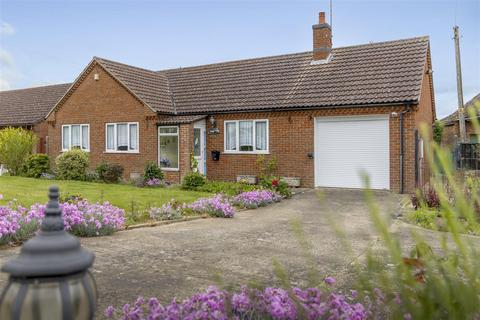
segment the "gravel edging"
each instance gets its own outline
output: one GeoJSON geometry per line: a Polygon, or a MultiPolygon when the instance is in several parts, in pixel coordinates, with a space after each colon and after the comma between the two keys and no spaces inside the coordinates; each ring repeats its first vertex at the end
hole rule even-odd
{"type": "Polygon", "coordinates": [[[198,216],[184,217],[180,219],[169,220],[157,221],[150,222],[139,224],[138,224],[127,226],[123,229],[116,231],[119,232],[124,231],[141,228],[152,227],[158,226],[161,225],[166,225],[180,222],[184,222],[201,219],[206,219],[210,217],[207,215],[200,215],[202,216],[198,216]]]}

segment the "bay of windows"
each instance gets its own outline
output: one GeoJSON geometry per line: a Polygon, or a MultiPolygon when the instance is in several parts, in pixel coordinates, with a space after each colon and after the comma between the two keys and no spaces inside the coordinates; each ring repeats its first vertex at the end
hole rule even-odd
{"type": "Polygon", "coordinates": [[[73,149],[80,149],[85,151],[89,151],[89,124],[76,124],[74,125],[62,125],[62,151],[67,151],[73,149]]]}
{"type": "Polygon", "coordinates": [[[240,120],[238,121],[225,121],[225,152],[232,153],[268,153],[268,120],[240,120]]]}
{"type": "Polygon", "coordinates": [[[138,128],[138,123],[110,123],[106,124],[106,152],[138,152],[139,137],[138,128]]]}

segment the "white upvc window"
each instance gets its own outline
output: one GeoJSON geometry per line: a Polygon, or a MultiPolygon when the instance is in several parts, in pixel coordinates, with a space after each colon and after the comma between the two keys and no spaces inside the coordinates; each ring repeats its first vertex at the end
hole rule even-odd
{"type": "Polygon", "coordinates": [[[179,126],[158,126],[159,144],[159,165],[163,170],[170,171],[175,171],[179,170],[179,126]]]}
{"type": "Polygon", "coordinates": [[[267,154],[269,151],[269,125],[268,120],[264,119],[258,120],[246,120],[224,121],[224,149],[225,153],[242,153],[263,154],[267,154]]]}
{"type": "Polygon", "coordinates": [[[138,122],[123,122],[121,123],[107,123],[105,133],[105,148],[106,152],[119,153],[139,153],[139,126],[138,122]]]}
{"type": "Polygon", "coordinates": [[[89,124],[73,124],[69,125],[62,125],[62,151],[67,151],[73,149],[80,149],[86,151],[90,151],[89,146],[90,142],[89,133],[89,124]]]}

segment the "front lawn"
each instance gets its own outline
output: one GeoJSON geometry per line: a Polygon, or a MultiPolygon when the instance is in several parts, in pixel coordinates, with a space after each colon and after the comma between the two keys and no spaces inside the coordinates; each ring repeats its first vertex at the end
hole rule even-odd
{"type": "Polygon", "coordinates": [[[126,210],[127,225],[143,222],[149,218],[144,209],[152,207],[159,207],[173,199],[182,202],[191,202],[199,198],[212,195],[204,192],[190,191],[182,190],[176,187],[160,188],[139,188],[134,186],[121,184],[110,184],[86,182],[57,180],[47,180],[8,176],[0,176],[0,194],[4,195],[0,201],[0,205],[4,205],[15,198],[22,206],[29,206],[36,203],[47,203],[48,186],[55,185],[59,186],[62,195],[72,195],[79,196],[93,203],[108,201],[115,206],[126,210]]]}

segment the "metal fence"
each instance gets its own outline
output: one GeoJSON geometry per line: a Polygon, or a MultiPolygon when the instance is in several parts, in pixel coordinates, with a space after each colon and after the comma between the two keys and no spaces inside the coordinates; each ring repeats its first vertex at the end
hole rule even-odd
{"type": "Polygon", "coordinates": [[[455,157],[455,161],[457,169],[468,170],[480,170],[480,143],[459,143],[455,149],[454,155],[455,157]]]}

